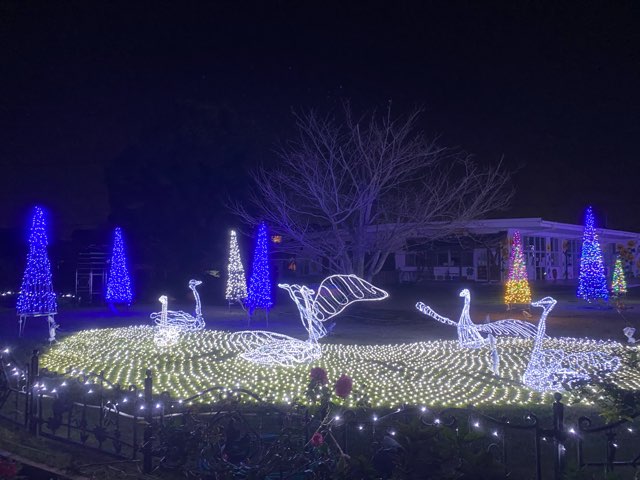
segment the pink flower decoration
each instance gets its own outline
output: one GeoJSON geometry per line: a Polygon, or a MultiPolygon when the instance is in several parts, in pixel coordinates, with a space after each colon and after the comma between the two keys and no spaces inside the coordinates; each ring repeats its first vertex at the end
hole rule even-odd
{"type": "Polygon", "coordinates": [[[326,370],[320,367],[315,367],[310,370],[310,376],[311,380],[315,382],[323,385],[328,383],[328,376],[326,370]]]}
{"type": "Polygon", "coordinates": [[[315,432],[312,436],[310,440],[310,442],[314,447],[318,447],[322,445],[324,442],[324,438],[322,434],[318,432],[315,432]]]}
{"type": "Polygon", "coordinates": [[[338,397],[344,398],[348,397],[352,390],[353,384],[352,380],[348,375],[342,374],[340,378],[336,381],[335,388],[335,392],[338,397]]]}

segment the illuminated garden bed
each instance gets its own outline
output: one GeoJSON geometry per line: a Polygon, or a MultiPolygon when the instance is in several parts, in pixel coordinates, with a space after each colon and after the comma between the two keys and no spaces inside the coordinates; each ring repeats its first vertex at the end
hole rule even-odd
{"type": "MultiPolygon", "coordinates": [[[[142,385],[146,368],[153,371],[155,392],[169,391],[177,399],[187,398],[213,386],[248,389],[270,403],[290,403],[295,399],[304,403],[310,368],[316,366],[326,368],[329,378],[337,378],[344,373],[353,378],[355,394],[347,399],[347,406],[353,406],[365,394],[374,407],[394,407],[402,405],[452,406],[527,405],[552,402],[552,395],[535,392],[522,385],[520,379],[530,356],[533,341],[501,337],[497,343],[501,358],[501,378],[492,375],[488,349],[461,349],[456,341],[434,341],[395,345],[322,345],[322,358],[310,365],[287,367],[257,365],[240,357],[241,347],[230,341],[231,332],[208,330],[183,335],[175,346],[159,347],[154,343],[154,328],[146,326],[132,327],[81,331],[60,340],[42,358],[42,366],[50,371],[65,373],[71,370],[99,373],[103,371],[109,381],[123,385],[142,385]]],[[[561,348],[568,352],[593,350],[596,342],[589,340],[567,339],[546,339],[544,348],[561,348]]],[[[640,389],[640,373],[623,367],[619,371],[608,375],[609,379],[621,387],[635,390],[640,389]]],[[[615,343],[599,343],[596,348],[606,353],[631,348],[615,343]]]]}

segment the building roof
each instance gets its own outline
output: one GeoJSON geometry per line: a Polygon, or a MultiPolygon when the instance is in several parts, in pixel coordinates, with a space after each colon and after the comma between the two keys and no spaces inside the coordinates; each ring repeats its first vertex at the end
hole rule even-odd
{"type": "MultiPolygon", "coordinates": [[[[519,230],[522,235],[527,236],[538,236],[545,234],[567,238],[582,238],[584,226],[572,224],[548,221],[541,218],[505,218],[503,219],[491,219],[471,221],[466,225],[466,229],[474,233],[489,233],[502,230],[519,230]]],[[[640,237],[640,233],[612,229],[596,228],[597,233],[601,239],[606,239],[610,241],[626,241],[632,239],[636,240],[640,237]]]]}

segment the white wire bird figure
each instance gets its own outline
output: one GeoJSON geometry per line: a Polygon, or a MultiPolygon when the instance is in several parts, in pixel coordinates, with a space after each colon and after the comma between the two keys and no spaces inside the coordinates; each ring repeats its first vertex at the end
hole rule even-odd
{"type": "Polygon", "coordinates": [[[537,331],[535,326],[527,322],[513,319],[500,320],[495,322],[475,325],[470,317],[470,290],[464,289],[460,292],[459,296],[464,298],[464,305],[458,322],[453,321],[436,313],[433,309],[422,302],[416,303],[416,308],[421,312],[431,317],[440,322],[457,328],[459,345],[464,348],[480,348],[486,345],[486,339],[480,334],[491,334],[495,336],[514,336],[526,338],[530,338],[535,336],[537,331]]]}
{"type": "Polygon", "coordinates": [[[544,308],[539,322],[530,359],[522,378],[524,384],[530,388],[538,391],[563,390],[565,384],[569,385],[573,382],[580,380],[588,380],[594,373],[606,371],[616,371],[620,366],[620,358],[604,352],[598,351],[568,353],[560,349],[543,349],[546,327],[546,318],[557,302],[551,297],[545,297],[539,301],[531,303],[532,306],[544,308]]]}
{"type": "Polygon", "coordinates": [[[308,340],[301,340],[277,333],[262,331],[244,331],[234,333],[231,339],[244,350],[241,356],[246,359],[259,364],[290,366],[303,363],[309,363],[320,358],[322,354],[318,340],[328,334],[323,323],[339,314],[349,305],[356,302],[382,300],[388,297],[388,293],[376,287],[355,275],[332,275],[323,280],[316,291],[306,286],[283,284],[277,285],[287,291],[296,304],[303,324],[308,333],[308,340]]]}
{"type": "Polygon", "coordinates": [[[170,344],[175,342],[181,333],[192,332],[198,331],[204,329],[205,323],[202,313],[200,298],[196,288],[203,282],[192,279],[188,284],[193,293],[195,301],[195,317],[188,313],[183,311],[173,311],[167,309],[168,300],[165,294],[158,299],[162,305],[162,311],[152,313],[150,317],[158,327],[160,334],[156,342],[159,344],[170,344]]]}

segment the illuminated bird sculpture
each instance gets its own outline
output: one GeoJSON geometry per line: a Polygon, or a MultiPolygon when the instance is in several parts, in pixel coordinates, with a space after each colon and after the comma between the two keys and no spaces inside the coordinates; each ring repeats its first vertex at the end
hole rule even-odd
{"type": "Polygon", "coordinates": [[[458,323],[438,314],[430,307],[421,302],[415,304],[418,310],[440,322],[457,328],[459,345],[464,348],[481,348],[487,344],[487,340],[481,334],[491,334],[495,336],[516,336],[526,338],[530,338],[535,336],[537,332],[536,327],[532,324],[520,320],[510,319],[477,325],[473,323],[470,317],[470,293],[468,289],[464,289],[460,292],[459,296],[464,298],[464,305],[458,323]]]}
{"type": "Polygon", "coordinates": [[[193,292],[194,298],[196,303],[195,308],[195,317],[188,313],[183,311],[172,311],[167,309],[168,299],[163,295],[159,299],[162,305],[162,311],[153,313],[149,316],[158,325],[159,335],[156,339],[156,343],[160,345],[166,345],[174,343],[181,333],[200,331],[205,328],[205,322],[202,314],[200,298],[196,288],[203,282],[193,279],[189,281],[189,287],[193,292]]]}
{"type": "Polygon", "coordinates": [[[535,307],[542,307],[543,311],[538,327],[530,359],[523,376],[523,383],[532,389],[539,391],[563,390],[565,384],[570,386],[572,382],[580,380],[588,380],[594,373],[606,371],[615,371],[621,366],[619,357],[598,351],[568,353],[560,349],[543,349],[546,326],[546,319],[549,313],[555,307],[556,300],[550,297],[545,297],[531,305],[535,307]]]}
{"type": "Polygon", "coordinates": [[[382,300],[388,297],[388,293],[376,287],[355,275],[332,275],[323,280],[316,291],[306,286],[283,284],[277,285],[287,291],[296,304],[303,324],[309,335],[307,340],[301,340],[277,333],[264,331],[245,331],[233,333],[232,340],[244,351],[241,355],[244,359],[261,364],[288,366],[304,363],[309,363],[320,358],[322,354],[318,340],[328,334],[323,323],[339,314],[349,305],[356,302],[382,300]]]}

